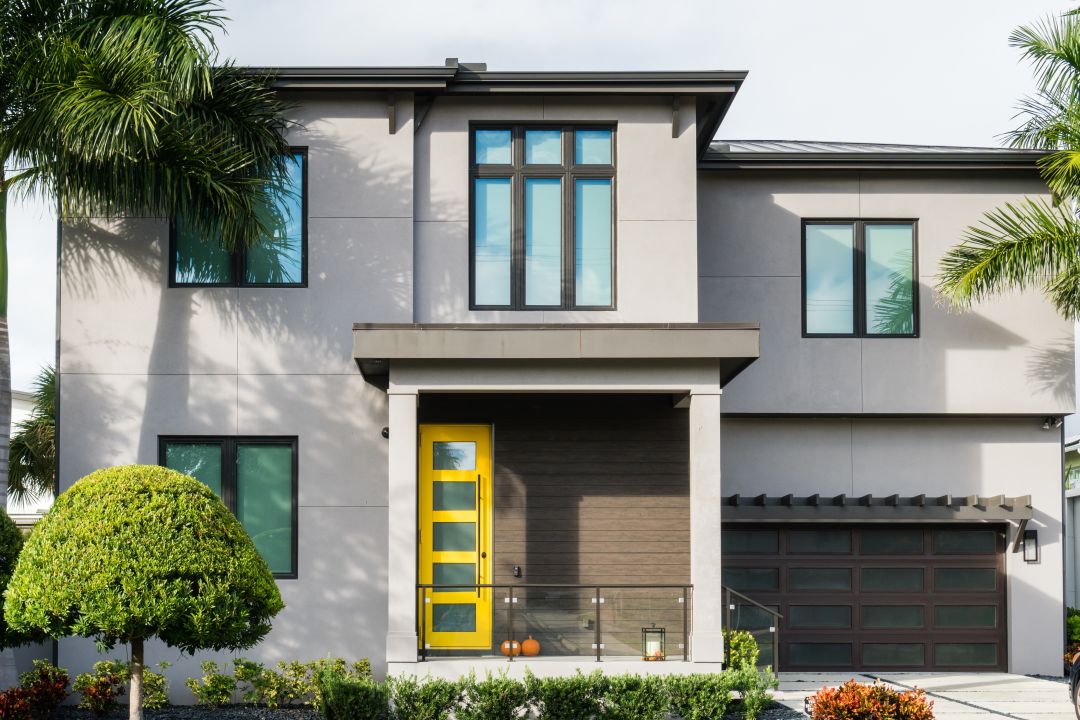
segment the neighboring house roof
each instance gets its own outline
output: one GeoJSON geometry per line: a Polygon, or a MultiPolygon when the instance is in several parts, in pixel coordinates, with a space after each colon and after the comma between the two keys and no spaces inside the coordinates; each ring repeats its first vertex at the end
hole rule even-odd
{"type": "MultiPolygon", "coordinates": [[[[666,95],[672,98],[673,137],[678,133],[681,96],[695,98],[698,155],[703,154],[747,74],[743,71],[489,71],[485,63],[459,63],[456,58],[448,58],[443,66],[389,67],[291,67],[250,69],[253,74],[273,74],[275,88],[284,91],[340,91],[373,90],[391,93],[398,91],[416,93],[416,128],[421,126],[432,101],[439,95],[666,95]]],[[[388,114],[393,118],[394,97],[388,95],[388,114]]]]}
{"type": "Polygon", "coordinates": [[[1046,151],[1014,148],[928,145],[777,140],[713,140],[701,160],[700,167],[714,169],[791,169],[809,167],[820,169],[863,169],[879,167],[894,169],[965,169],[969,168],[1034,170],[1038,159],[1046,155],[1046,151]]]}

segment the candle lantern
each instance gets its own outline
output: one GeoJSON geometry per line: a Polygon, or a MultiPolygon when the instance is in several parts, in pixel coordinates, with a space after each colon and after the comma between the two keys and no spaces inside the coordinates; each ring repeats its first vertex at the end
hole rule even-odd
{"type": "Polygon", "coordinates": [[[666,659],[666,629],[662,627],[658,628],[653,622],[652,627],[646,628],[642,628],[641,632],[642,636],[642,659],[648,661],[661,661],[666,659]]]}

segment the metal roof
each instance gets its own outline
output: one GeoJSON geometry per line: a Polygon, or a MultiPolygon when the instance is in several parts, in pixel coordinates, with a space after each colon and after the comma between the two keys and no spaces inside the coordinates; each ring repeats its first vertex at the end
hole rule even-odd
{"type": "Polygon", "coordinates": [[[778,140],[713,140],[702,158],[701,167],[719,169],[793,169],[797,168],[852,169],[880,168],[901,169],[961,169],[977,167],[985,169],[1034,169],[1036,161],[1047,153],[1041,150],[988,147],[778,140]]]}

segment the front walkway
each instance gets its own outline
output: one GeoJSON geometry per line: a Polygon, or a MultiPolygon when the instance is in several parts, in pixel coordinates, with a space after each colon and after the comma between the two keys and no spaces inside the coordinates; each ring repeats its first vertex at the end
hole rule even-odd
{"type": "Polygon", "coordinates": [[[924,689],[933,701],[936,720],[965,720],[1009,718],[1016,720],[1075,720],[1075,715],[1068,698],[1068,686],[1065,679],[1047,679],[1001,673],[886,673],[879,676],[858,674],[824,673],[783,673],[779,673],[780,687],[774,694],[775,700],[786,707],[800,712],[786,717],[806,717],[801,714],[804,699],[824,686],[836,686],[852,678],[862,682],[872,682],[875,676],[899,689],[918,687],[924,689]]]}

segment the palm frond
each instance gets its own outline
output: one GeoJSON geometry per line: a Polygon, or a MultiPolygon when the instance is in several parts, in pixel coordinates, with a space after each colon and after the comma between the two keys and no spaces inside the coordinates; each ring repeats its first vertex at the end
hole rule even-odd
{"type": "MultiPolygon", "coordinates": [[[[1027,198],[1023,202],[1004,206],[986,213],[981,224],[967,228],[961,244],[949,250],[940,263],[938,290],[953,306],[964,307],[1003,291],[1037,288],[1047,291],[1067,273],[1072,273],[1080,255],[1080,226],[1071,212],[1062,206],[1054,206],[1045,200],[1027,198]]],[[[1071,317],[1080,317],[1080,304],[1069,306],[1060,306],[1058,310],[1071,317]]]]}
{"type": "Polygon", "coordinates": [[[34,404],[30,417],[17,425],[10,441],[8,485],[8,496],[16,502],[36,501],[54,492],[56,452],[55,439],[56,377],[54,368],[50,366],[43,369],[36,380],[34,390],[34,404]]]}
{"type": "Polygon", "coordinates": [[[1047,17],[1033,25],[1018,27],[1010,36],[1009,41],[1011,45],[1023,51],[1023,58],[1032,62],[1040,90],[1056,95],[1076,89],[1076,77],[1080,74],[1080,26],[1075,18],[1069,15],[1047,17]]]}

